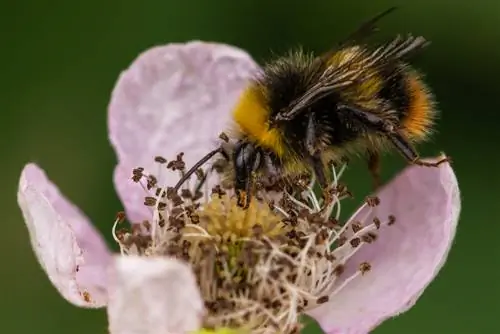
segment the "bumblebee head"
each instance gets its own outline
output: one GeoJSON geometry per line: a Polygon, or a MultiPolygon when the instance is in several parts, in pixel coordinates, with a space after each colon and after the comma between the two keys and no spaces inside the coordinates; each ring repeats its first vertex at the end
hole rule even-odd
{"type": "Polygon", "coordinates": [[[232,159],[235,176],[235,189],[238,191],[242,191],[249,192],[253,174],[261,167],[264,154],[263,150],[252,142],[245,139],[240,139],[235,146],[232,159]]]}

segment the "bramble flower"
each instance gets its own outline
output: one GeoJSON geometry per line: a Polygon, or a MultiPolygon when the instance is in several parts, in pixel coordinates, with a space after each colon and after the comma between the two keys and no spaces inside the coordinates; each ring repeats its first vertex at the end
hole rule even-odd
{"type": "Polygon", "coordinates": [[[112,255],[103,240],[85,216],[59,192],[38,166],[29,163],[21,174],[18,197],[34,250],[42,267],[63,297],[73,304],[84,307],[107,307],[110,333],[210,333],[211,327],[220,333],[294,333],[300,330],[299,315],[308,314],[317,320],[325,333],[366,333],[386,319],[410,309],[444,263],[453,240],[460,209],[458,184],[450,165],[444,163],[440,168],[408,167],[371,198],[345,223],[340,220],[340,201],[350,194],[338,181],[345,168],[333,169],[332,201],[317,198],[312,190],[313,180],[306,178],[294,180],[292,189],[279,188],[279,199],[269,204],[254,200],[247,212],[237,207],[229,189],[220,188],[218,173],[209,173],[202,196],[192,191],[194,184],[187,184],[178,196],[168,187],[176,184],[180,173],[217,145],[217,135],[228,124],[231,108],[250,77],[259,68],[245,52],[227,45],[193,42],[156,47],[145,52],[121,76],[114,90],[109,108],[109,135],[118,157],[114,180],[117,191],[125,207],[126,215],[118,215],[112,233],[121,248],[121,255],[112,255]],[[131,230],[121,227],[125,216],[132,224],[131,230]]]}

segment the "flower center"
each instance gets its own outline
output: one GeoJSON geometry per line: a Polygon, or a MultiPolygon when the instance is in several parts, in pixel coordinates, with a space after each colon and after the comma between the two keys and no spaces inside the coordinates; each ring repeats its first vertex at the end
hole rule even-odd
{"type": "MultiPolygon", "coordinates": [[[[343,167],[338,174],[334,171],[328,199],[318,198],[312,189],[315,181],[305,176],[290,181],[290,187],[273,187],[280,190],[273,203],[258,199],[267,196],[255,196],[247,210],[237,206],[235,198],[218,186],[213,189],[210,196],[185,188],[178,195],[169,188],[159,187],[154,176],[144,174],[144,169],[137,168],[133,173],[136,183],[144,182],[144,188],[154,194],[145,197],[144,205],[153,208],[152,220],[134,225],[132,231],[115,231],[115,237],[121,247],[123,254],[134,253],[158,256],[173,256],[189,262],[194,270],[207,311],[204,323],[206,328],[228,328],[242,330],[251,333],[296,333],[300,331],[299,317],[304,311],[329,301],[350,282],[371,269],[369,262],[356,263],[358,270],[346,277],[344,268],[347,261],[361,248],[377,239],[377,231],[381,225],[394,223],[394,217],[388,217],[385,221],[377,219],[368,224],[360,222],[339,223],[340,209],[340,199],[351,196],[346,187],[339,184],[338,179],[343,172],[343,167]],[[337,280],[342,275],[342,281],[337,280]]],[[[183,173],[185,166],[180,155],[169,166],[183,173]]],[[[368,204],[375,207],[379,202],[372,198],[368,204]]],[[[165,164],[164,159],[157,158],[158,163],[165,164]]],[[[117,223],[124,219],[122,215],[117,218],[117,223]]]]}

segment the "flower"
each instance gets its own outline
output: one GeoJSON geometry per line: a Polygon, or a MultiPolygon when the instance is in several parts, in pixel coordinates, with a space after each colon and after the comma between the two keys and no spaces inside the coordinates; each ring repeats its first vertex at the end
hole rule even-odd
{"type": "MultiPolygon", "coordinates": [[[[199,280],[203,262],[193,245],[199,245],[200,233],[207,233],[215,242],[220,237],[218,247],[228,247],[229,254],[244,252],[229,241],[253,236],[245,226],[242,216],[226,195],[219,193],[206,200],[202,211],[182,212],[192,222],[194,217],[200,220],[199,226],[186,226],[186,220],[175,230],[164,229],[165,213],[172,214],[174,206],[159,207],[165,191],[162,186],[175,184],[179,176],[166,169],[160,154],[170,158],[180,152],[186,152],[172,162],[169,169],[191,165],[215,146],[218,133],[227,125],[230,110],[250,77],[259,68],[247,53],[233,47],[213,43],[191,42],[152,48],[141,55],[121,76],[113,92],[109,110],[109,135],[118,157],[114,178],[117,191],[124,205],[127,218],[134,223],[147,222],[131,233],[115,234],[127,256],[113,256],[87,218],[58,191],[38,166],[29,163],[24,169],[19,182],[18,201],[24,216],[34,250],[42,267],[63,297],[73,304],[84,307],[107,307],[111,333],[166,332],[185,333],[199,328],[212,307],[206,303],[206,289],[199,280]],[[153,242],[141,247],[133,237],[148,235],[153,242]],[[190,265],[173,257],[187,258],[190,265]],[[188,241],[179,246],[172,241],[188,241]],[[136,181],[129,179],[132,169],[136,181]]],[[[323,241],[300,246],[304,251],[303,264],[291,266],[293,270],[305,270],[302,280],[295,279],[289,291],[308,288],[307,293],[316,299],[314,305],[296,305],[315,318],[326,333],[366,333],[386,319],[410,309],[444,263],[453,240],[460,209],[460,200],[457,182],[449,163],[438,168],[408,167],[376,194],[380,204],[364,203],[344,227],[332,226],[323,241]],[[313,280],[311,268],[321,262],[322,269],[329,268],[327,273],[313,280]],[[322,252],[316,261],[306,250],[318,250],[322,252]],[[310,290],[320,282],[317,292],[310,290]]],[[[252,233],[274,240],[290,239],[290,230],[270,207],[258,207],[253,211],[252,233]]],[[[276,250],[276,242],[257,249],[258,254],[268,254],[256,260],[277,259],[272,265],[247,265],[239,276],[248,279],[248,275],[277,267],[289,253],[276,250]],[[278,254],[283,258],[268,256],[278,254]]],[[[311,201],[305,213],[297,219],[299,227],[310,233],[315,215],[319,214],[319,201],[306,188],[304,204],[290,204],[295,208],[311,201]]],[[[209,188],[218,182],[218,178],[211,174],[208,181],[209,188]]],[[[283,201],[274,208],[288,215],[283,201]]],[[[217,271],[222,275],[231,270],[227,266],[217,271]]],[[[262,277],[275,277],[271,270],[267,270],[262,277]]],[[[330,211],[339,207],[337,201],[328,207],[330,211]]],[[[315,236],[320,235],[321,229],[316,229],[315,236]]],[[[230,294],[233,287],[224,287],[230,294]]]]}

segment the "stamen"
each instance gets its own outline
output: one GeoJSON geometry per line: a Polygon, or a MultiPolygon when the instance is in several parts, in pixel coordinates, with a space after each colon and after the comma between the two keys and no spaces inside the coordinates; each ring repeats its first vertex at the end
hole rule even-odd
{"type": "MultiPolygon", "coordinates": [[[[396,217],[390,216],[383,222],[377,218],[369,223],[365,221],[367,216],[356,222],[340,223],[340,201],[350,195],[349,190],[338,182],[347,167],[344,163],[339,171],[332,169],[332,182],[328,188],[331,193],[327,199],[319,197],[314,191],[315,176],[302,176],[292,180],[290,188],[276,180],[267,184],[256,184],[257,195],[246,210],[237,205],[232,185],[228,187],[216,186],[209,192],[205,182],[205,190],[200,196],[197,183],[192,191],[187,178],[179,194],[173,189],[157,183],[162,178],[145,172],[141,167],[134,169],[132,178],[145,189],[144,203],[152,212],[151,220],[138,225],[131,231],[117,231],[117,225],[125,219],[121,215],[112,226],[113,237],[120,246],[122,255],[134,253],[146,256],[173,256],[189,262],[196,276],[207,311],[204,323],[205,328],[227,328],[244,330],[250,333],[297,333],[300,328],[299,317],[304,311],[326,302],[336,302],[336,294],[355,279],[359,279],[372,268],[368,262],[359,263],[359,270],[338,284],[338,278],[343,275],[346,264],[359,250],[376,241],[379,228],[393,224],[396,217]],[[268,191],[279,191],[282,196],[278,204],[269,200],[268,191]]],[[[180,153],[175,159],[169,162],[164,158],[155,156],[154,160],[158,165],[158,176],[166,169],[179,172],[182,178],[187,168],[180,153]]],[[[197,180],[202,180],[212,169],[207,172],[200,169],[193,173],[197,180]]]]}

